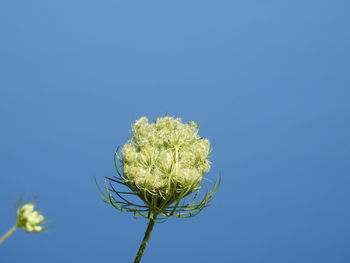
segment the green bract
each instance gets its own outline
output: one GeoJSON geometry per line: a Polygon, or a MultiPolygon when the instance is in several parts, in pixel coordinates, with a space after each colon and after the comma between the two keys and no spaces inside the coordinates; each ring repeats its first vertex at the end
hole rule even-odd
{"type": "Polygon", "coordinates": [[[154,215],[186,217],[192,216],[205,207],[219,186],[219,180],[215,185],[213,190],[205,195],[200,202],[195,202],[202,185],[203,175],[210,170],[210,163],[208,159],[211,150],[209,141],[198,135],[198,126],[195,122],[183,123],[180,118],[167,117],[159,118],[153,123],[149,123],[147,117],[142,117],[132,125],[132,136],[128,143],[115,155],[115,165],[119,176],[112,178],[106,177],[110,184],[106,186],[105,200],[119,210],[132,212],[147,217],[154,215]],[[113,183],[118,183],[127,186],[133,192],[120,192],[114,188],[113,183]],[[127,194],[136,195],[143,200],[143,204],[137,204],[126,199],[127,194]],[[191,201],[187,202],[182,199],[196,191],[191,201]],[[117,160],[121,163],[122,173],[118,167],[117,160]]]}

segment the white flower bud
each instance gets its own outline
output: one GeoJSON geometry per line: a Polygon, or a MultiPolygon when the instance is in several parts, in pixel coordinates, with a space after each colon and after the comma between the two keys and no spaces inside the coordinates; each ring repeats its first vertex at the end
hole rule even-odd
{"type": "Polygon", "coordinates": [[[160,165],[163,169],[167,169],[166,170],[170,168],[173,162],[173,158],[172,154],[168,153],[170,152],[162,151],[164,152],[161,152],[159,156],[159,160],[158,160],[160,165]]]}
{"type": "Polygon", "coordinates": [[[159,194],[162,198],[171,199],[167,194],[179,194],[183,191],[189,193],[197,189],[204,173],[208,172],[210,168],[208,157],[210,150],[210,144],[208,140],[201,138],[198,134],[198,125],[192,121],[187,124],[182,123],[180,118],[167,117],[159,118],[153,123],[148,123],[147,117],[142,117],[134,123],[132,129],[133,135],[129,143],[125,144],[122,150],[122,156],[121,160],[125,179],[128,183],[133,184],[139,189],[147,191],[152,194],[159,194]]]}
{"type": "Polygon", "coordinates": [[[31,203],[27,203],[29,204],[25,204],[21,209],[21,211],[26,212],[28,213],[29,211],[29,213],[33,211],[34,209],[34,205],[31,203]]]}
{"type": "Polygon", "coordinates": [[[42,226],[39,226],[39,224],[43,223],[44,219],[43,215],[36,211],[34,211],[34,204],[30,203],[23,205],[18,211],[17,214],[17,227],[22,227],[25,231],[30,232],[38,232],[42,231],[42,226]]]}
{"type": "Polygon", "coordinates": [[[130,163],[136,160],[138,155],[134,148],[129,144],[126,144],[123,149],[123,152],[122,152],[125,159],[128,163],[130,163]]]}
{"type": "Polygon", "coordinates": [[[36,225],[35,227],[34,225],[33,231],[38,232],[42,231],[43,227],[42,229],[42,226],[40,226],[36,225]]]}

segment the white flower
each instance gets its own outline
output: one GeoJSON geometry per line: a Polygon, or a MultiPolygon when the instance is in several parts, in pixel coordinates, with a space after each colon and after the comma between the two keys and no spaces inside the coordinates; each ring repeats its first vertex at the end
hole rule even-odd
{"type": "Polygon", "coordinates": [[[139,189],[143,192],[147,192],[152,195],[156,194],[165,199],[172,199],[174,194],[181,196],[183,193],[188,194],[198,189],[204,174],[210,170],[210,163],[208,159],[210,151],[210,144],[208,140],[201,138],[198,134],[198,126],[195,122],[183,123],[180,118],[167,117],[159,118],[153,123],[149,123],[147,117],[142,117],[133,124],[132,131],[132,137],[128,143],[123,146],[121,159],[125,181],[134,189],[139,189]]]}
{"type": "Polygon", "coordinates": [[[17,211],[17,227],[22,227],[25,231],[30,232],[38,232],[42,231],[43,227],[38,224],[40,224],[44,222],[44,216],[39,213],[40,212],[34,211],[34,205],[33,203],[29,203],[24,205],[17,211]]]}

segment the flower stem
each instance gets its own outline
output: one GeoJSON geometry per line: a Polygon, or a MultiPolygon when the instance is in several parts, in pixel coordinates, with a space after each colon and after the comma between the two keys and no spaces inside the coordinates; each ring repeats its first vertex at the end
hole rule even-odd
{"type": "Polygon", "coordinates": [[[143,239],[138,251],[135,258],[134,263],[139,263],[141,259],[149,238],[152,230],[155,223],[156,215],[152,216],[151,216],[143,239]]]}
{"type": "Polygon", "coordinates": [[[0,244],[4,242],[17,228],[17,224],[14,226],[5,233],[0,239],[0,244]]]}

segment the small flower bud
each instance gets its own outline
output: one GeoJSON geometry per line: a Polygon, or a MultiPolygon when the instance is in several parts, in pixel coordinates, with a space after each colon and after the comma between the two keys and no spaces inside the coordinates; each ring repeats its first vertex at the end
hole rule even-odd
{"type": "Polygon", "coordinates": [[[38,232],[42,231],[43,227],[38,225],[44,222],[44,217],[39,212],[35,211],[34,210],[34,205],[33,203],[29,203],[24,205],[17,211],[17,227],[22,227],[25,231],[30,232],[38,232]]]}

